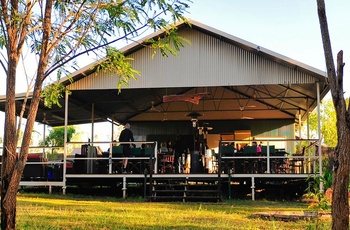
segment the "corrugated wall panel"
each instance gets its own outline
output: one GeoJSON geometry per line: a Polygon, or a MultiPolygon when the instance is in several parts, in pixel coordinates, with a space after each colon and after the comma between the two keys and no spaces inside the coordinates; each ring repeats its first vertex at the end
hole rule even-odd
{"type": "MultiPolygon", "coordinates": [[[[255,53],[244,50],[233,45],[195,30],[187,28],[180,31],[180,35],[190,40],[192,44],[185,44],[185,48],[182,48],[178,56],[161,57],[159,51],[152,60],[152,50],[147,48],[142,49],[130,55],[134,60],[132,63],[133,67],[141,72],[141,76],[139,76],[137,81],[130,81],[130,88],[182,87],[219,86],[242,85],[277,84],[299,84],[314,83],[315,79],[311,76],[307,74],[264,58],[255,53]]],[[[118,77],[107,73],[100,72],[84,78],[70,85],[69,89],[113,89],[117,86],[118,77]]]]}

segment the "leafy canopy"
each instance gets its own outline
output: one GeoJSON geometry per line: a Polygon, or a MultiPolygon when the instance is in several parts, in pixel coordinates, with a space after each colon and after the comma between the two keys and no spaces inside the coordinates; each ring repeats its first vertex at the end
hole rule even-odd
{"type": "MultiPolygon", "coordinates": [[[[45,146],[64,146],[64,139],[65,127],[63,126],[59,127],[53,127],[51,131],[50,129],[49,135],[45,138],[45,146]]],[[[67,126],[67,140],[70,141],[74,134],[75,134],[76,130],[73,126],[67,126]]]]}
{"type": "MultiPolygon", "coordinates": [[[[331,147],[335,147],[337,144],[336,118],[336,115],[333,103],[331,99],[325,99],[321,102],[320,107],[320,111],[321,133],[323,140],[323,141],[327,146],[331,147]]],[[[310,114],[309,118],[310,126],[310,131],[315,134],[317,133],[318,125],[318,119],[317,110],[315,110],[310,114]]]]}
{"type": "MultiPolygon", "coordinates": [[[[119,52],[118,48],[125,45],[125,41],[132,41],[151,30],[162,30],[166,31],[156,39],[147,40],[144,45],[154,50],[153,54],[159,50],[163,56],[176,55],[178,50],[183,46],[182,42],[188,42],[187,40],[178,36],[176,32],[176,27],[170,25],[180,20],[185,20],[183,15],[189,7],[190,0],[102,0],[68,1],[54,1],[50,24],[45,24],[45,2],[39,1],[20,1],[17,8],[7,2],[9,11],[2,11],[2,25],[17,23],[18,27],[24,27],[16,32],[20,33],[26,30],[25,43],[29,47],[31,66],[35,59],[38,64],[43,61],[48,65],[44,72],[44,79],[54,73],[59,81],[62,76],[69,76],[72,71],[79,69],[78,62],[85,57],[92,56],[97,59],[106,58],[106,62],[97,64],[98,68],[104,71],[111,71],[119,76],[119,82],[116,87],[128,86],[128,81],[136,79],[141,73],[131,67],[132,59],[124,57],[123,53],[119,52]],[[48,32],[48,47],[43,51],[47,40],[43,39],[48,32]],[[40,57],[43,52],[47,54],[44,58],[40,57]],[[49,26],[49,30],[43,30],[44,26],[49,26]],[[12,20],[3,20],[8,16],[12,20]]],[[[6,52],[7,42],[10,37],[9,33],[3,25],[0,30],[0,49],[6,52]]],[[[57,84],[54,88],[46,89],[42,96],[56,104],[58,99],[51,95],[62,91],[57,84]]],[[[0,63],[7,73],[6,62],[6,55],[0,55],[0,63]]],[[[46,81],[46,85],[51,84],[53,79],[46,81]]],[[[46,102],[50,108],[52,102],[46,102]]]]}

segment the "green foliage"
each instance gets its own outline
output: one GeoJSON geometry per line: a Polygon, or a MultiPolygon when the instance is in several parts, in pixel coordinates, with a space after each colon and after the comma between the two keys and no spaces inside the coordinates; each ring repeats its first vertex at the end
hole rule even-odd
{"type": "MultiPolygon", "coordinates": [[[[110,0],[104,1],[90,0],[88,1],[54,1],[51,14],[53,18],[49,24],[44,24],[45,20],[44,16],[47,9],[45,4],[38,2],[19,1],[18,6],[8,7],[8,13],[1,18],[2,25],[6,25],[8,21],[17,22],[10,25],[24,36],[25,42],[18,44],[13,44],[20,52],[23,44],[27,45],[31,53],[30,58],[23,60],[25,65],[33,65],[33,58],[39,60],[38,67],[39,73],[35,82],[43,82],[49,75],[56,74],[58,81],[64,73],[66,77],[73,70],[79,69],[77,58],[86,55],[92,55],[99,59],[106,56],[106,63],[100,64],[99,68],[110,71],[118,75],[120,80],[116,86],[120,89],[123,85],[128,86],[129,80],[134,79],[141,73],[133,69],[129,61],[133,61],[125,57],[115,47],[120,47],[120,42],[133,40],[148,30],[165,30],[166,36],[156,41],[143,44],[155,49],[159,48],[161,53],[166,56],[167,51],[174,56],[186,39],[177,37],[176,30],[168,26],[180,20],[185,20],[184,14],[189,7],[188,3],[192,0],[146,0],[138,1],[130,0],[118,1],[110,0]]],[[[55,104],[61,106],[58,99],[62,97],[63,87],[58,82],[44,88],[42,95],[45,101],[45,105],[50,108],[55,104]]],[[[0,28],[0,50],[6,48],[10,42],[6,26],[0,28]]],[[[6,61],[0,63],[6,72],[6,61]]]]}
{"type": "MultiPolygon", "coordinates": [[[[51,84],[43,89],[43,85],[50,83],[48,77],[57,74],[57,83],[63,74],[68,76],[70,72],[80,68],[78,64],[78,58],[82,58],[88,55],[92,55],[98,59],[107,56],[107,63],[112,67],[108,70],[115,70],[121,78],[121,85],[125,83],[139,73],[132,69],[129,60],[115,51],[106,47],[112,46],[119,47],[118,42],[132,40],[149,29],[164,28],[169,24],[176,23],[175,19],[182,19],[189,0],[128,0],[118,1],[112,0],[100,1],[96,0],[78,1],[27,1],[7,1],[3,0],[0,9],[1,14],[0,21],[0,47],[1,57],[0,64],[9,81],[5,82],[8,102],[15,101],[16,84],[15,77],[20,76],[18,68],[20,63],[27,68],[37,72],[31,73],[26,73],[28,85],[34,86],[32,105],[37,105],[40,99],[37,95],[41,94],[45,101],[45,105],[51,108],[55,103],[60,107],[59,101],[66,89],[58,83],[51,84]],[[31,80],[29,76],[34,76],[31,80]]],[[[2,197],[16,197],[18,191],[7,188],[18,187],[21,175],[13,173],[15,163],[24,167],[25,161],[19,161],[15,158],[7,156],[7,152],[14,153],[18,140],[14,136],[15,122],[8,122],[5,132],[4,145],[5,153],[2,158],[3,164],[10,166],[2,168],[2,197]]],[[[16,203],[9,198],[1,202],[2,213],[1,217],[5,218],[6,222],[2,221],[2,228],[16,229],[16,203]]],[[[26,129],[30,132],[25,132],[23,137],[21,153],[27,152],[36,115],[37,108],[34,108],[26,124],[26,129]]],[[[54,129],[54,133],[50,134],[46,141],[51,142],[56,146],[63,145],[63,130],[54,129]]],[[[16,114],[11,109],[4,114],[7,118],[15,120],[16,114]]],[[[34,226],[35,229],[47,227],[47,225],[34,226]]],[[[70,224],[64,228],[70,229],[75,227],[70,224]]],[[[72,137],[69,133],[68,140],[72,137]]],[[[25,114],[21,111],[21,117],[25,114]]],[[[26,225],[21,227],[27,229],[26,225]]],[[[27,107],[23,103],[23,108],[27,107]]],[[[45,213],[46,218],[49,213],[45,213]]]]}
{"type": "Polygon", "coordinates": [[[324,190],[328,190],[327,189],[332,187],[333,181],[333,171],[330,171],[326,169],[323,171],[323,175],[322,178],[320,178],[323,183],[324,189],[324,190]]]}
{"type": "Polygon", "coordinates": [[[177,28],[173,26],[165,30],[165,34],[164,37],[159,37],[155,39],[149,39],[144,42],[149,45],[152,49],[153,47],[152,57],[153,59],[157,51],[158,49],[163,57],[168,57],[170,53],[170,55],[177,56],[180,49],[184,47],[184,43],[186,43],[190,44],[189,40],[183,37],[177,35],[176,30],[177,32],[177,28]]]}
{"type": "Polygon", "coordinates": [[[321,177],[317,175],[310,176],[307,180],[308,182],[308,186],[306,192],[307,192],[306,197],[315,201],[311,203],[310,203],[309,207],[310,209],[323,210],[327,210],[329,209],[330,201],[328,197],[326,197],[323,191],[320,191],[320,187],[321,181],[323,184],[323,188],[325,192],[328,188],[331,188],[333,180],[333,172],[328,170],[324,170],[323,174],[321,177]]]}
{"type": "MultiPolygon", "coordinates": [[[[55,146],[64,146],[64,133],[65,129],[62,125],[62,127],[55,127],[51,130],[50,130],[49,134],[45,139],[45,144],[46,146],[50,145],[55,146]]],[[[74,134],[75,134],[76,129],[72,126],[67,126],[67,141],[69,142],[74,134]]]]}
{"type": "MultiPolygon", "coordinates": [[[[324,99],[321,104],[320,110],[321,132],[323,139],[324,142],[327,146],[334,147],[337,145],[337,140],[336,119],[336,115],[333,103],[331,99],[324,99]]],[[[318,125],[318,121],[317,110],[315,110],[310,114],[309,118],[310,124],[310,131],[317,133],[318,125]]]]}
{"type": "MultiPolygon", "coordinates": [[[[42,97],[44,101],[44,105],[49,108],[52,108],[52,105],[58,105],[59,107],[63,107],[62,106],[59,102],[59,98],[63,98],[65,90],[66,90],[64,86],[58,82],[45,86],[41,93],[41,97],[42,97]]],[[[70,91],[69,94],[71,93],[70,91]]]]}
{"type": "MultiPolygon", "coordinates": [[[[55,9],[60,16],[56,20],[52,25],[51,31],[58,31],[58,34],[65,35],[56,37],[60,40],[56,45],[52,51],[52,60],[55,60],[56,66],[58,66],[72,60],[71,57],[92,53],[99,54],[105,50],[108,57],[110,48],[105,49],[105,47],[110,46],[122,40],[130,40],[144,32],[149,28],[155,30],[165,29],[168,25],[177,20],[184,20],[183,14],[189,6],[186,2],[191,2],[187,0],[183,1],[177,0],[159,0],[155,1],[151,0],[142,1],[126,0],[124,1],[105,1],[102,3],[99,1],[91,1],[79,3],[69,1],[55,2],[55,9]]],[[[34,51],[40,49],[42,45],[36,45],[34,51]]],[[[41,44],[41,41],[35,40],[35,44],[41,44]]],[[[55,39],[55,33],[52,33],[52,39],[55,39]]],[[[50,69],[48,73],[54,69],[50,69]]]]}
{"type": "Polygon", "coordinates": [[[123,53],[116,49],[112,47],[107,47],[107,55],[106,60],[102,62],[97,66],[97,71],[101,70],[105,72],[109,71],[110,73],[114,73],[118,75],[119,79],[117,87],[120,92],[122,85],[127,86],[128,86],[128,82],[132,79],[137,80],[136,75],[140,75],[140,72],[132,68],[131,62],[134,59],[125,57],[123,53]]]}

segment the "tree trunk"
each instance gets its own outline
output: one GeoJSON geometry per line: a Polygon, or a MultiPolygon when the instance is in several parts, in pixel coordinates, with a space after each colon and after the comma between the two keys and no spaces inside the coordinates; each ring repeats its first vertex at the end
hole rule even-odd
{"type": "MultiPolygon", "coordinates": [[[[16,151],[17,138],[12,138],[8,130],[12,130],[16,125],[12,125],[9,129],[6,125],[6,134],[4,140],[4,148],[1,184],[1,229],[16,229],[16,197],[19,185],[26,162],[31,138],[31,136],[34,125],[40,99],[40,94],[42,85],[41,80],[37,81],[34,89],[26,125],[19,154],[16,151]],[[10,151],[9,149],[15,149],[10,151]]],[[[6,115],[6,120],[12,120],[12,117],[6,115]]],[[[37,78],[42,79],[43,74],[37,78]]]]}
{"type": "Polygon", "coordinates": [[[350,135],[349,130],[345,124],[342,128],[338,129],[338,143],[335,155],[337,168],[335,168],[333,175],[333,183],[332,206],[332,229],[337,229],[341,230],[345,229],[349,229],[349,207],[348,196],[349,174],[349,157],[350,135]]]}
{"type": "MultiPolygon", "coordinates": [[[[16,196],[18,187],[11,182],[16,175],[14,171],[16,164],[17,158],[17,154],[16,150],[18,137],[16,131],[16,116],[15,97],[16,71],[18,60],[18,58],[13,55],[9,55],[9,71],[7,77],[7,93],[6,91],[7,98],[7,102],[5,106],[5,128],[2,160],[1,175],[1,229],[15,229],[16,223],[15,216],[16,218],[16,196]]],[[[14,46],[8,48],[11,50],[15,50],[14,46]]]]}
{"type": "Polygon", "coordinates": [[[329,33],[325,9],[325,5],[324,0],[317,0],[318,14],[324,50],[324,52],[331,93],[335,109],[337,120],[337,129],[338,141],[335,153],[333,179],[332,210],[332,229],[339,230],[349,229],[349,206],[348,195],[349,175],[350,157],[349,153],[350,149],[350,118],[349,116],[350,112],[349,107],[347,109],[343,93],[343,70],[344,66],[343,59],[343,53],[341,50],[337,56],[337,72],[336,72],[333,58],[329,33]]]}
{"type": "MultiPolygon", "coordinates": [[[[44,24],[43,29],[44,31],[42,41],[42,50],[40,54],[39,63],[31,102],[21,145],[20,152],[17,154],[18,135],[20,128],[16,131],[15,83],[16,83],[18,61],[21,54],[20,50],[23,44],[22,42],[27,35],[25,29],[21,28],[16,28],[17,23],[10,23],[6,26],[8,33],[8,53],[7,90],[6,94],[7,98],[7,102],[5,106],[5,123],[4,144],[2,160],[1,175],[1,230],[8,230],[16,229],[16,206],[17,208],[16,198],[18,189],[26,162],[33,128],[38,109],[43,82],[45,78],[45,70],[48,64],[48,57],[49,51],[48,46],[49,42],[51,19],[51,13],[53,0],[47,0],[46,3],[44,24]],[[21,39],[18,39],[19,31],[23,31],[21,39]]],[[[2,8],[6,10],[7,3],[1,0],[2,8]]],[[[26,16],[30,19],[30,13],[26,16]]],[[[22,105],[24,110],[26,105],[22,105]]],[[[22,25],[26,28],[26,24],[22,25]]]]}

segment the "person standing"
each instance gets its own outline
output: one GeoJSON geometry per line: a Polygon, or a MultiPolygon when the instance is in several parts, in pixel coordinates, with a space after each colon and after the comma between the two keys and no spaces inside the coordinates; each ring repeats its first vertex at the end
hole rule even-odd
{"type": "MultiPolygon", "coordinates": [[[[130,129],[130,124],[128,123],[127,122],[124,126],[124,128],[120,134],[119,138],[119,142],[130,142],[134,141],[134,139],[132,131],[130,129]]],[[[131,155],[131,149],[130,147],[131,143],[125,143],[121,144],[123,147],[123,156],[126,157],[130,157],[131,155]]],[[[123,160],[123,173],[126,173],[127,171],[128,158],[124,159],[123,160]]]]}
{"type": "Polygon", "coordinates": [[[184,173],[184,168],[186,160],[186,147],[183,139],[182,136],[177,136],[176,139],[174,146],[175,157],[174,160],[175,169],[175,173],[184,173]]]}

